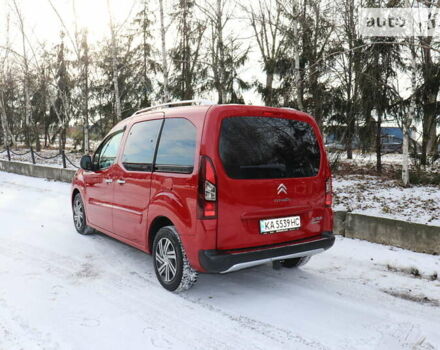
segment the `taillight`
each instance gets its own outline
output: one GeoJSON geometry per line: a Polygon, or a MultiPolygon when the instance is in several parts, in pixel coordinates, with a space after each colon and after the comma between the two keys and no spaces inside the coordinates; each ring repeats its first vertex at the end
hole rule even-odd
{"type": "Polygon", "coordinates": [[[325,206],[331,207],[332,205],[333,194],[332,193],[332,178],[330,177],[326,179],[325,188],[325,206]]]}
{"type": "Polygon", "coordinates": [[[198,204],[198,217],[202,219],[209,219],[217,217],[217,186],[215,170],[213,166],[212,162],[210,158],[206,156],[202,156],[201,160],[199,176],[198,204]]]}

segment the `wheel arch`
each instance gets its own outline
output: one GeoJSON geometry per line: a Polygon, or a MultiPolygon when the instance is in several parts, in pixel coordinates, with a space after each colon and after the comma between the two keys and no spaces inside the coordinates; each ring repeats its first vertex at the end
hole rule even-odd
{"type": "Polygon", "coordinates": [[[79,189],[78,188],[74,188],[72,192],[71,199],[71,204],[73,204],[73,201],[75,197],[78,193],[80,193],[79,189]]]}
{"type": "Polygon", "coordinates": [[[147,250],[152,253],[152,248],[155,236],[160,229],[166,226],[175,226],[174,224],[168,217],[161,215],[162,216],[158,216],[152,221],[148,231],[147,243],[148,241],[147,250]]]}

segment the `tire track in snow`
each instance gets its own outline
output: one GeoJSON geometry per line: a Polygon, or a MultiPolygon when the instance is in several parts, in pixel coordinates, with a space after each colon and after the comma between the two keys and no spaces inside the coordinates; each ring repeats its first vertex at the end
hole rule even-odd
{"type": "MultiPolygon", "coordinates": [[[[31,262],[33,266],[55,275],[67,283],[75,285],[87,278],[89,284],[100,285],[102,288],[96,288],[101,298],[107,299],[113,306],[117,306],[127,312],[135,313],[147,324],[157,326],[152,327],[155,332],[164,330],[156,325],[170,324],[179,324],[187,332],[179,332],[177,341],[186,344],[192,348],[233,349],[247,348],[260,349],[274,348],[285,349],[296,349],[303,344],[302,348],[325,349],[322,345],[308,341],[298,336],[293,335],[290,331],[277,328],[254,319],[231,315],[223,311],[189,299],[183,295],[177,295],[166,292],[157,282],[154,277],[146,277],[141,273],[135,272],[130,279],[123,273],[113,271],[97,269],[95,273],[83,275],[82,271],[86,265],[89,270],[95,268],[96,263],[62,255],[46,249],[21,242],[9,242],[0,246],[0,255],[7,256],[14,261],[18,259],[25,263],[31,262]],[[166,306],[168,299],[176,299],[184,302],[179,302],[179,313],[176,315],[174,308],[166,306]],[[209,345],[204,341],[200,347],[194,344],[193,334],[199,334],[202,339],[209,340],[209,345]],[[223,324],[228,324],[227,329],[220,327],[214,318],[219,318],[223,324]],[[112,293],[101,293],[101,289],[105,291],[111,289],[112,293]],[[145,299],[138,297],[145,293],[145,299]],[[188,316],[188,319],[182,318],[182,314],[188,316]]],[[[166,344],[170,339],[160,341],[154,337],[153,344],[166,344]]]]}

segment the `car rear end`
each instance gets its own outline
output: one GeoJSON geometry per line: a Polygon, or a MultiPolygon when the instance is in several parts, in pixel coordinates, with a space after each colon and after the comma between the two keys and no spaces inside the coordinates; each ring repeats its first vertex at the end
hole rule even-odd
{"type": "Polygon", "coordinates": [[[333,220],[331,206],[332,202],[331,175],[321,135],[314,119],[306,114],[289,109],[234,105],[211,106],[206,116],[200,151],[202,159],[199,178],[198,219],[216,222],[216,245],[214,249],[200,250],[199,255],[200,264],[206,272],[227,272],[271,261],[314,255],[331,247],[335,241],[332,232],[333,220]]]}

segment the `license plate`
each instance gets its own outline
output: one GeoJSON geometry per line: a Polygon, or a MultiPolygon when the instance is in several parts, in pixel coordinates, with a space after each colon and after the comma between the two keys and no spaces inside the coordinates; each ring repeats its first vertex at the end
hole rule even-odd
{"type": "Polygon", "coordinates": [[[288,217],[273,219],[260,220],[260,234],[267,234],[279,232],[283,232],[291,230],[298,229],[301,225],[300,216],[292,216],[288,217]]]}

